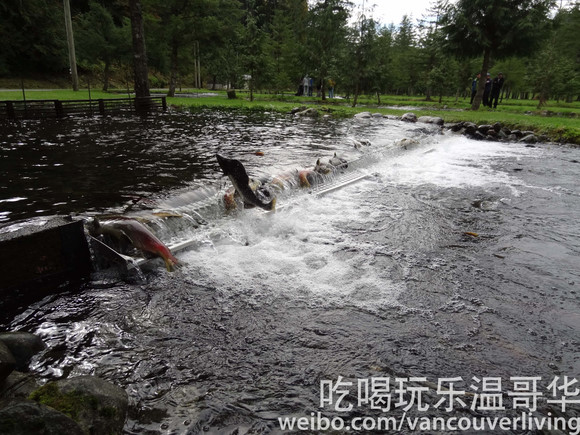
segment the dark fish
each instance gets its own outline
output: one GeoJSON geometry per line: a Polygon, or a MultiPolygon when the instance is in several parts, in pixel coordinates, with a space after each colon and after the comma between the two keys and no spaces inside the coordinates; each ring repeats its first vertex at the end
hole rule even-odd
{"type": "Polygon", "coordinates": [[[238,160],[226,158],[216,153],[216,157],[224,175],[228,176],[235,189],[242,198],[245,204],[256,206],[268,211],[276,209],[275,208],[276,197],[267,203],[259,199],[250,185],[250,180],[242,163],[238,160]]]}

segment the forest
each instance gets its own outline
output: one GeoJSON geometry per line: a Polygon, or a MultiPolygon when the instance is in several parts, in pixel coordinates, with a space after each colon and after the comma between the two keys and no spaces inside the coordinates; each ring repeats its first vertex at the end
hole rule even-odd
{"type": "MultiPolygon", "coordinates": [[[[448,96],[464,96],[469,93],[474,75],[503,72],[505,83],[502,90],[504,98],[538,99],[540,107],[548,98],[570,102],[580,98],[580,2],[563,4],[548,0],[435,0],[423,17],[413,20],[405,16],[400,23],[380,23],[373,18],[372,7],[363,10],[344,0],[139,0],[144,31],[149,85],[153,88],[167,88],[172,96],[178,88],[246,88],[273,93],[296,93],[304,75],[312,76],[318,95],[324,99],[328,92],[329,79],[336,83],[335,94],[349,96],[355,103],[358,95],[374,95],[380,101],[381,95],[423,95],[428,100],[448,96]]],[[[0,4],[0,36],[4,44],[0,54],[0,77],[43,77],[69,75],[69,58],[62,0],[3,0],[0,4]]],[[[130,14],[128,0],[75,0],[70,2],[77,66],[83,80],[103,89],[133,86],[133,52],[130,14]]]]}

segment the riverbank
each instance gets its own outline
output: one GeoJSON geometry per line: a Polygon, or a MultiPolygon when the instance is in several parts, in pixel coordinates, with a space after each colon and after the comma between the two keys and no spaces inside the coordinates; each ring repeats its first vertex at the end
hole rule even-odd
{"type": "MultiPolygon", "coordinates": [[[[236,98],[232,99],[228,98],[226,91],[198,89],[180,89],[174,97],[167,98],[168,104],[177,109],[186,110],[201,108],[220,108],[265,111],[288,112],[297,106],[314,107],[335,117],[349,117],[364,111],[400,116],[410,110],[418,116],[440,116],[446,123],[469,122],[492,125],[498,122],[511,129],[530,130],[555,142],[580,145],[580,102],[567,103],[563,102],[549,101],[546,106],[538,109],[536,100],[503,100],[495,111],[482,108],[477,111],[470,110],[468,98],[443,98],[440,103],[436,101],[425,101],[425,97],[381,96],[380,103],[376,97],[361,96],[358,105],[353,108],[351,99],[342,97],[323,101],[315,97],[299,97],[289,94],[270,94],[256,93],[252,102],[247,91],[236,90],[236,98]]],[[[87,99],[110,98],[114,95],[127,96],[127,90],[118,90],[110,92],[82,89],[76,92],[65,89],[22,89],[1,89],[0,100],[45,99],[87,99]]],[[[166,95],[167,89],[153,89],[152,94],[166,95]]]]}

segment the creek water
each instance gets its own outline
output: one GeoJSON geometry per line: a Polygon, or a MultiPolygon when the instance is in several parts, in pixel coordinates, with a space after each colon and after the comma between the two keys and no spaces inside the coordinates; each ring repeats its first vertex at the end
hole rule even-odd
{"type": "MultiPolygon", "coordinates": [[[[45,380],[93,373],[123,387],[130,397],[130,414],[124,430],[127,434],[210,433],[280,433],[279,418],[325,416],[350,422],[359,417],[427,417],[528,416],[537,418],[563,416],[573,422],[580,416],[577,383],[553,390],[549,388],[580,377],[580,269],[578,261],[580,250],[580,149],[561,145],[482,142],[451,134],[426,124],[410,124],[379,118],[342,120],[296,118],[271,114],[256,115],[226,112],[203,112],[142,118],[49,121],[4,125],[0,137],[2,185],[0,219],[7,221],[57,213],[118,213],[142,203],[186,210],[201,198],[218,198],[227,185],[214,158],[216,152],[241,160],[252,176],[275,175],[338,154],[353,162],[367,178],[322,196],[297,189],[280,197],[276,214],[250,209],[227,214],[218,208],[206,208],[202,224],[178,229],[197,243],[177,255],[183,266],[175,273],[166,272],[160,262],[148,267],[143,278],[96,274],[85,287],[31,303],[4,321],[3,328],[25,330],[41,335],[49,348],[33,360],[32,371],[45,380]],[[480,406],[481,393],[493,394],[495,409],[480,406]],[[365,385],[385,401],[370,401],[365,385]],[[515,399],[528,397],[527,409],[515,399]],[[571,400],[562,410],[562,396],[571,400]],[[467,391],[454,397],[450,390],[467,391]]],[[[406,421],[397,432],[414,432],[406,421]]],[[[503,432],[527,433],[519,426],[503,432]]]]}

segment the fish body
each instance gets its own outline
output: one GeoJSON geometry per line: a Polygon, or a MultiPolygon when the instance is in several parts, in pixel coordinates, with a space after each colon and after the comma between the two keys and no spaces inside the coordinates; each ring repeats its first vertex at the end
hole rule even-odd
{"type": "Polygon", "coordinates": [[[242,163],[238,160],[226,158],[216,153],[216,157],[223,172],[231,181],[236,191],[242,198],[245,204],[262,208],[262,209],[270,211],[275,209],[275,198],[268,202],[263,201],[256,196],[255,189],[253,190],[250,184],[250,179],[242,163]]]}
{"type": "Polygon", "coordinates": [[[120,240],[126,237],[131,243],[136,248],[160,257],[164,260],[166,267],[168,271],[173,271],[179,264],[178,260],[174,257],[168,247],[151,232],[146,226],[134,219],[121,219],[108,222],[102,223],[95,218],[92,223],[92,231],[97,234],[107,234],[120,240]]]}
{"type": "Polygon", "coordinates": [[[329,164],[334,167],[339,168],[346,168],[348,167],[348,163],[346,159],[337,156],[336,152],[335,152],[333,157],[329,160],[329,164]]]}
{"type": "Polygon", "coordinates": [[[317,173],[325,175],[329,174],[333,172],[333,167],[320,161],[320,159],[319,158],[316,162],[314,169],[317,173]]]}

